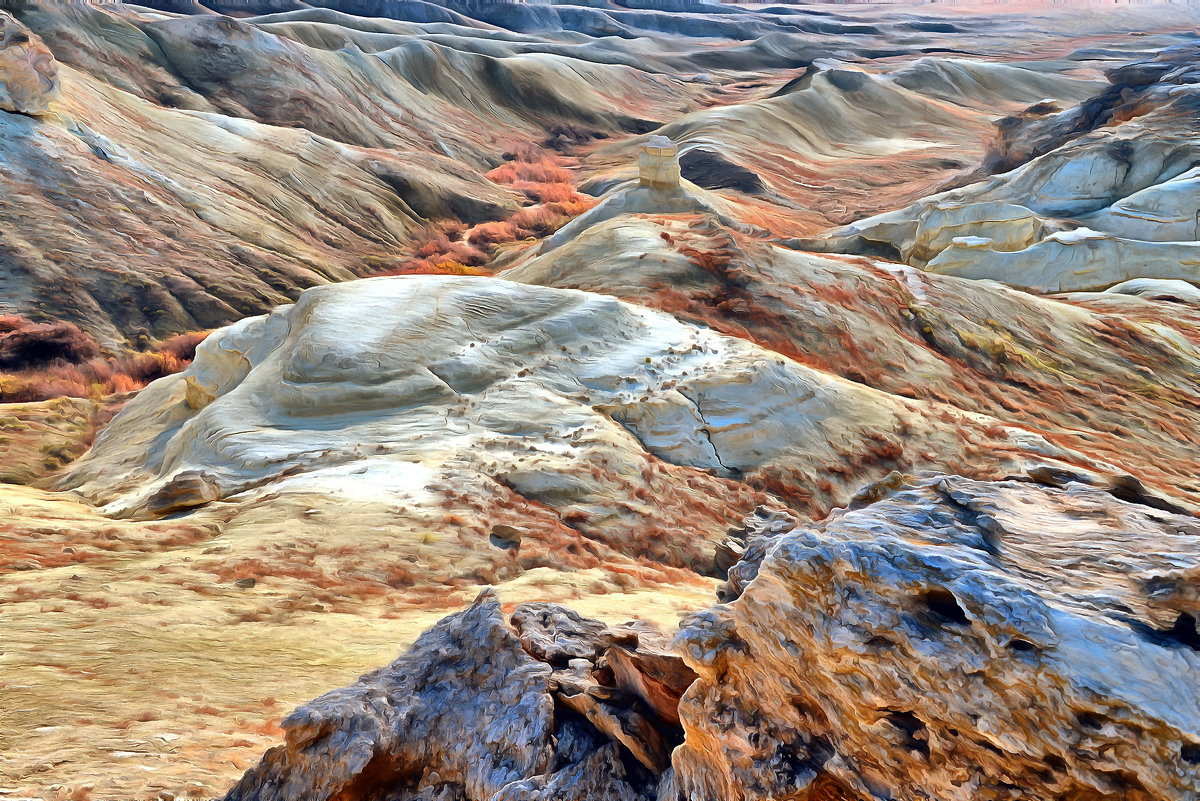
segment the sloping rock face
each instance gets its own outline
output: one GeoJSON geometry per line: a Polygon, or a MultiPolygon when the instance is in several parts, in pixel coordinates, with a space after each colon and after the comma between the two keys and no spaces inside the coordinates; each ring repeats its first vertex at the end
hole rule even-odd
{"type": "Polygon", "coordinates": [[[1100,490],[1074,485],[1059,490],[1020,482],[986,483],[948,476],[909,481],[896,476],[888,485],[868,490],[860,502],[824,522],[759,540],[734,570],[736,599],[685,621],[679,641],[698,678],[680,704],[687,742],[673,754],[675,798],[756,801],[817,798],[971,799],[1191,799],[1200,791],[1200,638],[1198,634],[1196,520],[1119,500],[1100,490]]]}
{"type": "MultiPolygon", "coordinates": [[[[1200,424],[1200,389],[1193,378],[1200,369],[1200,310],[1183,290],[1167,295],[1178,302],[1153,302],[1111,292],[1045,298],[990,282],[927,273],[908,266],[865,258],[804,253],[768,244],[701,217],[629,216],[598,224],[564,245],[501,273],[512,280],[610,294],[758,344],[815,369],[897,396],[932,401],[1006,421],[1131,475],[1191,510],[1200,509],[1200,497],[1189,480],[1196,453],[1195,431],[1200,424]]],[[[793,494],[791,508],[806,509],[804,499],[793,494]]],[[[823,517],[828,507],[811,511],[823,517]]]]}
{"type": "Polygon", "coordinates": [[[41,40],[9,13],[0,11],[0,111],[37,115],[46,113],[59,94],[58,66],[53,55],[41,40]]]}
{"type": "Polygon", "coordinates": [[[476,53],[470,26],[445,39],[416,25],[384,26],[327,11],[324,21],[288,17],[257,25],[213,14],[174,16],[120,3],[36,2],[0,3],[13,11],[0,38],[0,159],[4,164],[0,224],[17,233],[0,244],[0,312],[73,321],[114,347],[147,332],[154,337],[223,325],[293,300],[304,288],[394,269],[416,234],[440,219],[474,223],[501,219],[519,210],[522,198],[484,177],[514,144],[542,142],[550,125],[572,123],[598,133],[643,126],[650,107],[667,114],[701,90],[632,67],[557,57],[522,57],[484,36],[476,53]],[[596,86],[619,87],[624,100],[620,111],[596,86]],[[42,115],[61,86],[54,117],[42,115]]]}
{"type": "Polygon", "coordinates": [[[883,252],[932,272],[971,278],[990,278],[1033,291],[1054,292],[1102,289],[1125,280],[1147,278],[1200,281],[1200,206],[1196,163],[1200,153],[1192,133],[1200,108],[1200,48],[1191,45],[1167,49],[1153,57],[1109,72],[1113,87],[1072,109],[1058,112],[1055,104],[1038,104],[1022,118],[1002,122],[1000,152],[988,165],[1012,170],[964,188],[930,196],[908,207],[858,221],[813,240],[797,242],[798,247],[847,252],[883,252]],[[1019,153],[1005,142],[1021,142],[1019,153]]]}
{"type": "Polygon", "coordinates": [[[655,799],[657,773],[640,764],[652,750],[661,772],[678,729],[658,722],[652,707],[639,698],[632,681],[664,686],[639,666],[667,663],[676,681],[673,697],[660,694],[671,712],[694,676],[676,656],[652,645],[663,636],[643,626],[610,627],[549,603],[519,606],[507,621],[493,592],[487,591],[468,609],[443,620],[392,664],[300,707],[283,721],[286,744],[270,751],[226,796],[226,801],[418,801],[631,801],[655,799]]]}

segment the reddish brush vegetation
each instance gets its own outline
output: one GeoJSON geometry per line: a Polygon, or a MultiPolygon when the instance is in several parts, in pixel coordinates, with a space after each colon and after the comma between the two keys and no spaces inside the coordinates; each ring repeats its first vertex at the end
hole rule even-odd
{"type": "Polygon", "coordinates": [[[182,334],[159,343],[152,350],[115,357],[102,356],[99,344],[85,332],[70,323],[37,324],[17,316],[0,317],[0,371],[0,402],[35,402],[63,396],[93,398],[140,389],[155,379],[181,371],[193,360],[197,346],[207,335],[207,331],[182,334]]]}
{"type": "Polygon", "coordinates": [[[524,158],[536,158],[526,154],[514,155],[514,159],[488,173],[487,178],[495,183],[513,185],[523,182],[529,182],[543,184],[565,184],[571,187],[573,180],[572,172],[556,164],[555,157],[543,156],[535,160],[518,160],[524,158]]]}
{"type": "Polygon", "coordinates": [[[387,275],[442,274],[483,275],[500,245],[545,237],[594,205],[594,199],[576,191],[574,175],[568,167],[574,161],[557,153],[549,153],[532,145],[521,144],[504,153],[505,163],[488,173],[489,180],[521,192],[529,204],[505,220],[481,223],[469,228],[454,219],[436,223],[415,237],[412,249],[412,257],[400,267],[383,273],[387,275]]]}
{"type": "MultiPolygon", "coordinates": [[[[121,555],[158,553],[202,542],[214,536],[215,531],[205,526],[166,522],[126,530],[116,526],[95,529],[84,527],[66,529],[42,527],[30,524],[0,525],[0,576],[15,571],[37,568],[52,568],[84,563],[109,561],[121,555]]],[[[81,600],[67,595],[68,600],[81,600]]]]}
{"type": "Polygon", "coordinates": [[[79,363],[99,355],[100,347],[98,343],[74,324],[63,322],[35,323],[17,315],[0,316],[0,369],[9,370],[43,366],[54,362],[79,363]]]}

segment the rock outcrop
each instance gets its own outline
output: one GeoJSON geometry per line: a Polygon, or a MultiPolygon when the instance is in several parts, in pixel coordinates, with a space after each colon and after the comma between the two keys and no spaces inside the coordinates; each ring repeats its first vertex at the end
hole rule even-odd
{"type": "Polygon", "coordinates": [[[863,219],[814,239],[795,242],[796,247],[815,250],[883,254],[932,272],[975,279],[992,279],[1035,292],[1096,291],[1130,279],[1167,279],[1200,282],[1200,176],[1195,165],[1200,154],[1192,129],[1200,106],[1200,48],[1192,45],[1171,48],[1148,59],[1109,72],[1112,87],[1066,112],[1051,102],[1039,104],[1024,116],[1001,122],[1001,148],[985,166],[1009,171],[959,189],[927,197],[903,209],[863,219]]]}
{"type": "MultiPolygon", "coordinates": [[[[142,518],[211,496],[243,503],[289,486],[341,486],[351,470],[370,473],[375,503],[405,502],[429,510],[445,500],[431,486],[476,487],[480,499],[496,494],[496,484],[553,509],[576,528],[629,553],[649,553],[643,527],[662,523],[677,497],[680,524],[698,536],[691,546],[676,534],[671,562],[708,569],[707,541],[755,505],[756,492],[793,497],[816,517],[849,499],[856,487],[906,465],[1000,476],[1038,463],[1104,471],[1104,466],[1018,426],[935,402],[902,398],[818,371],[759,346],[603,295],[485,278],[416,276],[372,279],[310,290],[294,305],[216,332],[203,342],[188,370],[155,383],[127,405],[60,486],[78,490],[116,516],[142,518]],[[661,481],[655,508],[631,506],[624,499],[661,481]],[[714,518],[695,514],[698,487],[711,487],[714,518]],[[207,475],[200,495],[190,492],[200,471],[207,475]]],[[[497,559],[507,554],[481,538],[470,546],[497,559]]]]}
{"type": "Polygon", "coordinates": [[[228,801],[353,801],[440,798],[479,801],[622,799],[763,801],[892,798],[904,801],[1129,799],[1179,801],[1200,792],[1200,638],[1196,521],[1069,481],[1060,489],[1025,481],[979,482],[956,476],[896,476],[865,490],[853,504],[820,524],[800,526],[778,511],[759,510],[740,531],[752,545],[732,572],[725,603],[686,619],[673,647],[646,626],[607,627],[549,603],[518,607],[507,621],[491,595],[439,624],[394,664],[300,708],[284,720],[285,744],[268,752],[227,796],[228,801]]]}
{"type": "Polygon", "coordinates": [[[1200,47],[1194,44],[1180,44],[1165,49],[1148,57],[1105,71],[1109,87],[1078,105],[1065,110],[1051,102],[1038,103],[1018,114],[997,121],[997,135],[984,164],[985,169],[995,173],[1005,172],[1104,126],[1141,116],[1159,108],[1173,105],[1180,109],[1193,103],[1179,87],[1200,82],[1200,47]]]}
{"type": "Polygon", "coordinates": [[[1200,389],[1193,379],[1200,365],[1200,308],[1175,291],[1176,302],[1153,302],[1111,293],[1090,293],[1048,299],[990,282],[943,276],[876,259],[805,253],[771,245],[696,217],[669,220],[625,217],[597,225],[565,246],[512,267],[500,275],[518,281],[611,294],[753,342],[816,369],[893,395],[935,401],[1016,425],[1136,477],[1190,509],[1200,509],[1200,497],[1181,476],[1189,474],[1197,448],[1193,431],[1200,425],[1200,389]]]}
{"type": "Polygon", "coordinates": [[[479,801],[651,801],[680,729],[661,719],[674,714],[679,696],[695,678],[652,627],[634,624],[612,628],[551,604],[520,605],[507,620],[493,592],[487,591],[468,609],[442,621],[388,667],[364,676],[353,686],[329,693],[296,710],[283,721],[286,743],[270,752],[225,796],[227,801],[337,801],[444,799],[479,801]]]}
{"type": "Polygon", "coordinates": [[[60,90],[57,61],[42,40],[9,13],[0,10],[0,111],[37,116],[49,111],[60,90]]]}
{"type": "Polygon", "coordinates": [[[945,476],[916,480],[896,479],[827,521],[773,537],[736,570],[754,573],[732,602],[686,620],[679,640],[699,678],[680,704],[687,742],[674,753],[675,799],[939,799],[1191,799],[1200,791],[1200,636],[1197,632],[1197,520],[1116,499],[1105,491],[1073,484],[1057,490],[1022,482],[985,483],[945,476]]]}
{"type": "Polygon", "coordinates": [[[656,135],[649,138],[643,146],[638,163],[640,185],[666,191],[673,191],[679,189],[681,182],[678,147],[668,138],[656,135]]]}

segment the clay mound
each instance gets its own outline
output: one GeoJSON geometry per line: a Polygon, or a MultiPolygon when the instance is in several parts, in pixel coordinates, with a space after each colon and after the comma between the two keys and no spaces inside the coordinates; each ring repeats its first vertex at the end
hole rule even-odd
{"type": "MultiPolygon", "coordinates": [[[[472,15],[423,3],[329,3],[318,9],[290,2],[228,3],[229,13],[275,12],[242,20],[206,12],[200,3],[165,3],[166,12],[133,5],[37,2],[15,4],[13,12],[59,63],[57,88],[35,98],[41,120],[3,113],[4,195],[23,200],[0,208],[0,224],[19,232],[0,271],[3,310],[37,319],[67,319],[118,348],[130,339],[221,325],[291,300],[305,287],[400,269],[415,237],[440,219],[485,222],[514,215],[524,199],[485,178],[514,143],[547,142],[566,149],[600,136],[649,131],[679,116],[664,130],[707,159],[689,171],[742,206],[735,218],[746,225],[783,234],[805,234],[913,200],[976,159],[998,85],[1023,104],[1049,94],[1068,103],[1089,80],[947,63],[926,95],[907,90],[898,80],[876,74],[870,58],[909,58],[946,44],[955,31],[898,11],[867,25],[853,8],[817,15],[698,5],[680,10],[497,5],[472,15]],[[822,56],[863,62],[818,69],[795,91],[767,98],[786,79],[767,70],[806,66],[822,56]],[[486,21],[487,14],[527,16],[531,33],[520,33],[486,21]],[[958,100],[942,100],[952,85],[968,93],[958,100]]],[[[596,153],[585,164],[597,185],[621,179],[636,141],[596,153]]],[[[1015,34],[973,19],[968,25],[983,54],[1004,53],[1015,34]]],[[[1064,37],[1021,22],[1017,33],[1039,43],[1064,37]]],[[[1157,31],[1139,40],[1140,48],[1179,39],[1157,31]]]]}
{"type": "Polygon", "coordinates": [[[1030,97],[1052,98],[1064,102],[1085,100],[1103,85],[1098,81],[1086,81],[1048,71],[1042,71],[1014,65],[976,60],[941,58],[923,58],[891,74],[895,83],[913,92],[961,105],[977,105],[992,112],[1017,104],[1027,104],[1030,97]]]}
{"type": "MultiPolygon", "coordinates": [[[[606,296],[482,278],[416,277],[376,279],[308,290],[296,305],[213,333],[200,347],[190,368],[147,387],[104,431],[89,454],[75,464],[60,486],[75,489],[116,516],[154,517],[220,500],[249,508],[290,493],[321,492],[372,506],[405,505],[413,525],[471,487],[478,494],[481,524],[508,523],[501,500],[516,497],[543,504],[558,519],[605,546],[604,554],[645,558],[705,572],[711,563],[709,545],[733,516],[768,493],[781,493],[815,516],[848,499],[857,486],[902,465],[964,469],[982,475],[1042,464],[1092,469],[1092,461],[1026,431],[944,404],[900,398],[814,370],[768,350],[606,296]],[[643,534],[648,524],[660,529],[671,518],[688,529],[669,544],[643,534]],[[653,508],[629,500],[654,496],[653,508]],[[696,492],[713,494],[697,507],[696,492]]],[[[519,576],[521,560],[493,548],[465,524],[460,547],[519,576]]],[[[436,560],[457,575],[470,573],[444,550],[436,560]]],[[[428,572],[422,582],[437,582],[440,574],[428,572]]]]}
{"type": "Polygon", "coordinates": [[[213,114],[170,111],[144,103],[124,93],[87,82],[68,68],[69,108],[102,120],[96,129],[79,119],[64,125],[37,122],[14,114],[1,117],[6,190],[22,202],[0,207],[0,219],[22,233],[7,244],[8,257],[0,271],[0,287],[13,312],[70,319],[113,343],[140,329],[156,336],[211,327],[291,300],[304,287],[363,275],[409,240],[429,216],[463,215],[491,220],[518,206],[513,196],[445,157],[395,154],[355,148],[299,130],[278,128],[213,114]],[[91,197],[100,191],[103,202],[63,201],[64,196],[91,197]]]}
{"type": "Polygon", "coordinates": [[[1190,481],[1200,400],[1194,379],[1200,335],[1200,308],[1185,301],[1157,303],[1113,294],[1047,299],[991,283],[925,273],[905,265],[859,257],[829,256],[791,251],[723,227],[710,218],[646,216],[619,217],[584,231],[573,240],[501,274],[511,280],[611,294],[756,343],[813,368],[903,398],[917,398],[980,414],[1041,434],[1052,442],[1143,480],[1152,490],[1194,510],[1200,501],[1190,481]]]}

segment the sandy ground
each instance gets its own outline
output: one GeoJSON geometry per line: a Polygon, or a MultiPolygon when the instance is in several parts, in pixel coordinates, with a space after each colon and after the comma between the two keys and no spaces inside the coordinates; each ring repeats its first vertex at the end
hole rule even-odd
{"type": "MultiPolygon", "coordinates": [[[[404,588],[366,598],[343,595],[336,587],[315,591],[298,580],[271,576],[248,588],[215,576],[206,557],[222,550],[222,536],[211,522],[162,521],[147,523],[109,520],[70,496],[7,484],[0,489],[0,542],[6,562],[0,571],[0,799],[118,799],[207,798],[219,795],[281,735],[276,723],[298,704],[385,663],[440,617],[468,602],[479,588],[465,586],[434,600],[422,596],[417,606],[404,588]]],[[[500,588],[505,602],[552,598],[566,600],[583,613],[615,622],[637,617],[672,627],[682,613],[712,603],[712,584],[586,596],[599,579],[585,574],[542,576],[532,571],[500,588]]]]}

